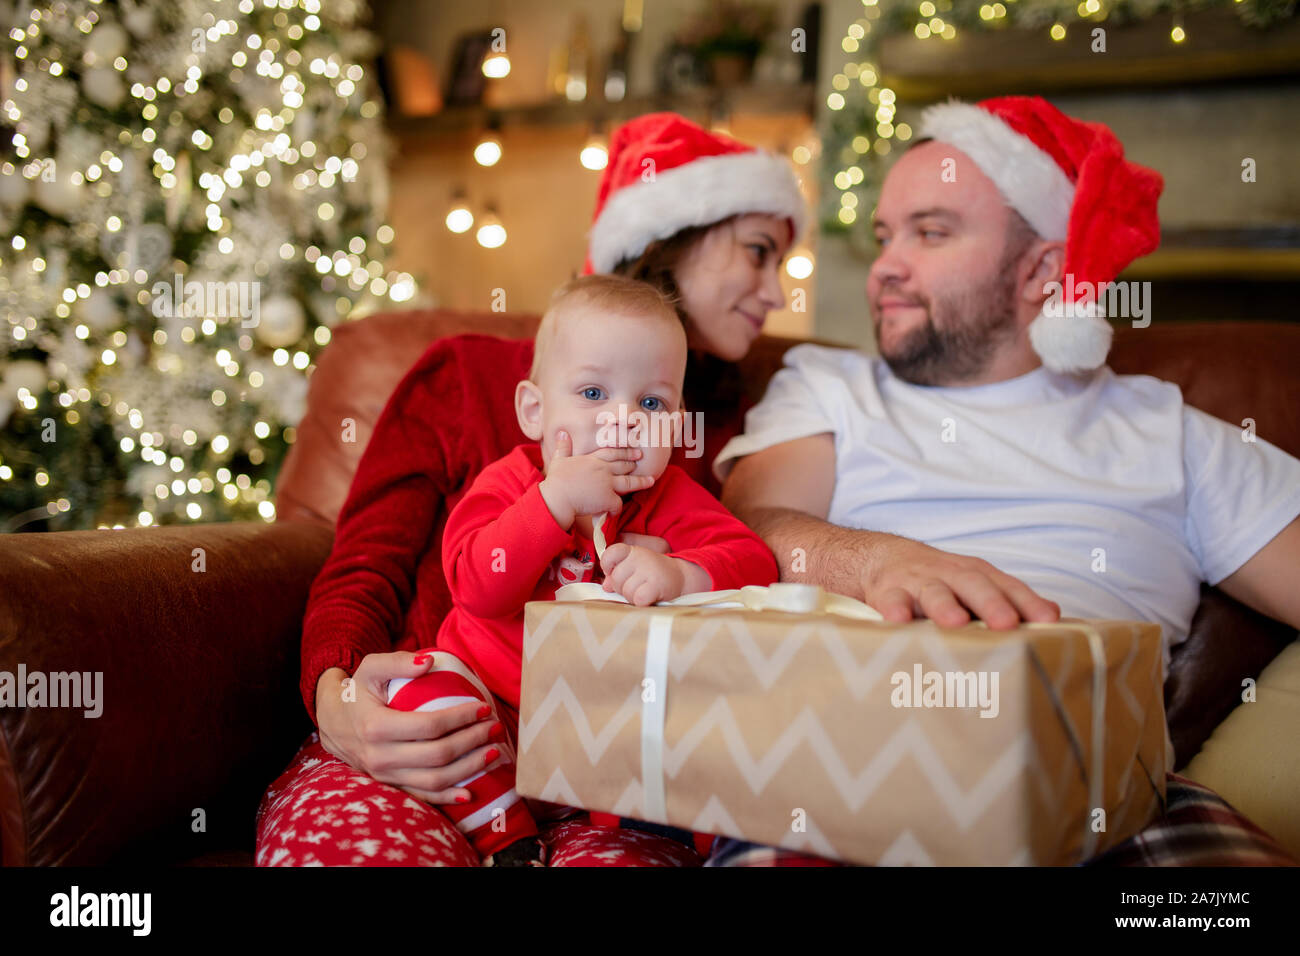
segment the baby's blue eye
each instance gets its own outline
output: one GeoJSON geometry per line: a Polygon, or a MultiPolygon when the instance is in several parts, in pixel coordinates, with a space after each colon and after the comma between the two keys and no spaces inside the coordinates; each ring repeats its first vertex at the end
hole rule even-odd
{"type": "Polygon", "coordinates": [[[663,402],[657,397],[650,396],[643,399],[641,405],[649,411],[659,410],[663,406],[663,402]]]}
{"type": "Polygon", "coordinates": [[[585,388],[582,392],[583,397],[589,400],[595,401],[600,400],[603,396],[603,392],[600,388],[592,386],[585,388]]]}

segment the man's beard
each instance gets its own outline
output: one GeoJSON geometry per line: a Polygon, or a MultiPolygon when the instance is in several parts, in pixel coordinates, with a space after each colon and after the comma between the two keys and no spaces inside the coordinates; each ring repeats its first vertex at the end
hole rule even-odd
{"type": "MultiPolygon", "coordinates": [[[[986,282],[933,303],[927,299],[917,299],[926,312],[925,323],[910,331],[890,354],[881,355],[895,376],[914,385],[949,386],[972,380],[985,371],[1000,347],[1016,333],[1015,280],[1014,260],[1002,264],[986,282]]],[[[876,332],[878,345],[881,330],[877,325],[876,332]]]]}

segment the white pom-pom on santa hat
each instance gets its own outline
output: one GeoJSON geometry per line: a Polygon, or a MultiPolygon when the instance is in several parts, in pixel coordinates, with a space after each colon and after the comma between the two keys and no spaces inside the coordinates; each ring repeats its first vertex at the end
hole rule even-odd
{"type": "Polygon", "coordinates": [[[972,105],[955,101],[933,106],[924,111],[919,136],[950,144],[966,154],[995,185],[1007,203],[1043,238],[1065,242],[1063,297],[1057,289],[1028,328],[1031,345],[1049,370],[1076,373],[1103,365],[1114,333],[1098,305],[1102,291],[1132,260],[1153,250],[1160,240],[1156,204],[1164,183],[1159,173],[1125,160],[1121,143],[1105,125],[1073,120],[1039,97],[1001,97],[972,105]]]}
{"type": "Polygon", "coordinates": [[[635,118],[619,127],[612,137],[609,158],[599,189],[584,273],[608,273],[623,260],[636,258],[654,241],[668,238],[687,227],[708,226],[738,214],[766,213],[790,219],[795,237],[802,231],[808,213],[792,167],[782,158],[707,130],[673,113],[654,113],[635,118]]]}
{"type": "Polygon", "coordinates": [[[1029,324],[1028,331],[1031,345],[1046,367],[1055,372],[1070,373],[1082,372],[1098,368],[1105,363],[1113,337],[1113,329],[1095,302],[1055,302],[1050,298],[1037,317],[1029,324]]]}

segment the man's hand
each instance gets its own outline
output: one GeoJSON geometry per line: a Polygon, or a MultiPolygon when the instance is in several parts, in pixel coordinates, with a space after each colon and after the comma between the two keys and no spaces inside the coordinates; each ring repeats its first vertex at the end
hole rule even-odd
{"type": "Polygon", "coordinates": [[[708,576],[702,569],[686,561],[640,547],[619,543],[606,549],[600,561],[605,577],[603,587],[605,591],[619,593],[635,606],[648,606],[662,600],[670,600],[690,591],[688,577],[698,579],[698,575],[708,576]]]}
{"type": "Polygon", "coordinates": [[[655,477],[632,475],[636,460],[642,456],[641,449],[634,447],[625,448],[605,447],[586,455],[572,456],[572,438],[565,432],[560,432],[554,454],[546,467],[546,476],[540,484],[540,491],[551,513],[561,528],[569,529],[578,515],[618,514],[622,506],[621,495],[643,490],[654,484],[655,477]]]}
{"type": "Polygon", "coordinates": [[[969,622],[972,613],[994,629],[1010,629],[1025,621],[1055,622],[1060,616],[1060,606],[1040,597],[1022,582],[981,559],[951,554],[909,539],[883,535],[880,550],[861,579],[864,600],[882,614],[887,622],[905,622],[917,617],[928,617],[943,627],[959,627],[969,622]]]}

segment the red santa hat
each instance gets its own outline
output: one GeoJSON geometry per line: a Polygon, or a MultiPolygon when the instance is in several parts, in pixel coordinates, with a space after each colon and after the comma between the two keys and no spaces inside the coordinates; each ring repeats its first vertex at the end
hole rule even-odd
{"type": "Polygon", "coordinates": [[[1104,365],[1113,333],[1097,302],[1102,289],[1135,259],[1154,250],[1160,241],[1156,204],[1164,183],[1159,173],[1124,159],[1122,144],[1106,125],[1071,119],[1040,97],[1011,96],[985,100],[975,105],[953,101],[932,106],[923,112],[920,135],[951,145],[964,152],[997,187],[1006,201],[1046,240],[1065,240],[1063,289],[1053,291],[1039,316],[1028,326],[1031,344],[1047,368],[1070,373],[1104,365]]]}
{"type": "Polygon", "coordinates": [[[707,130],[672,112],[642,115],[618,127],[612,138],[609,159],[599,188],[584,274],[610,272],[621,261],[639,256],[651,242],[670,237],[686,227],[710,225],[737,214],[767,213],[791,219],[796,237],[802,230],[807,210],[791,166],[782,158],[707,130]]]}

